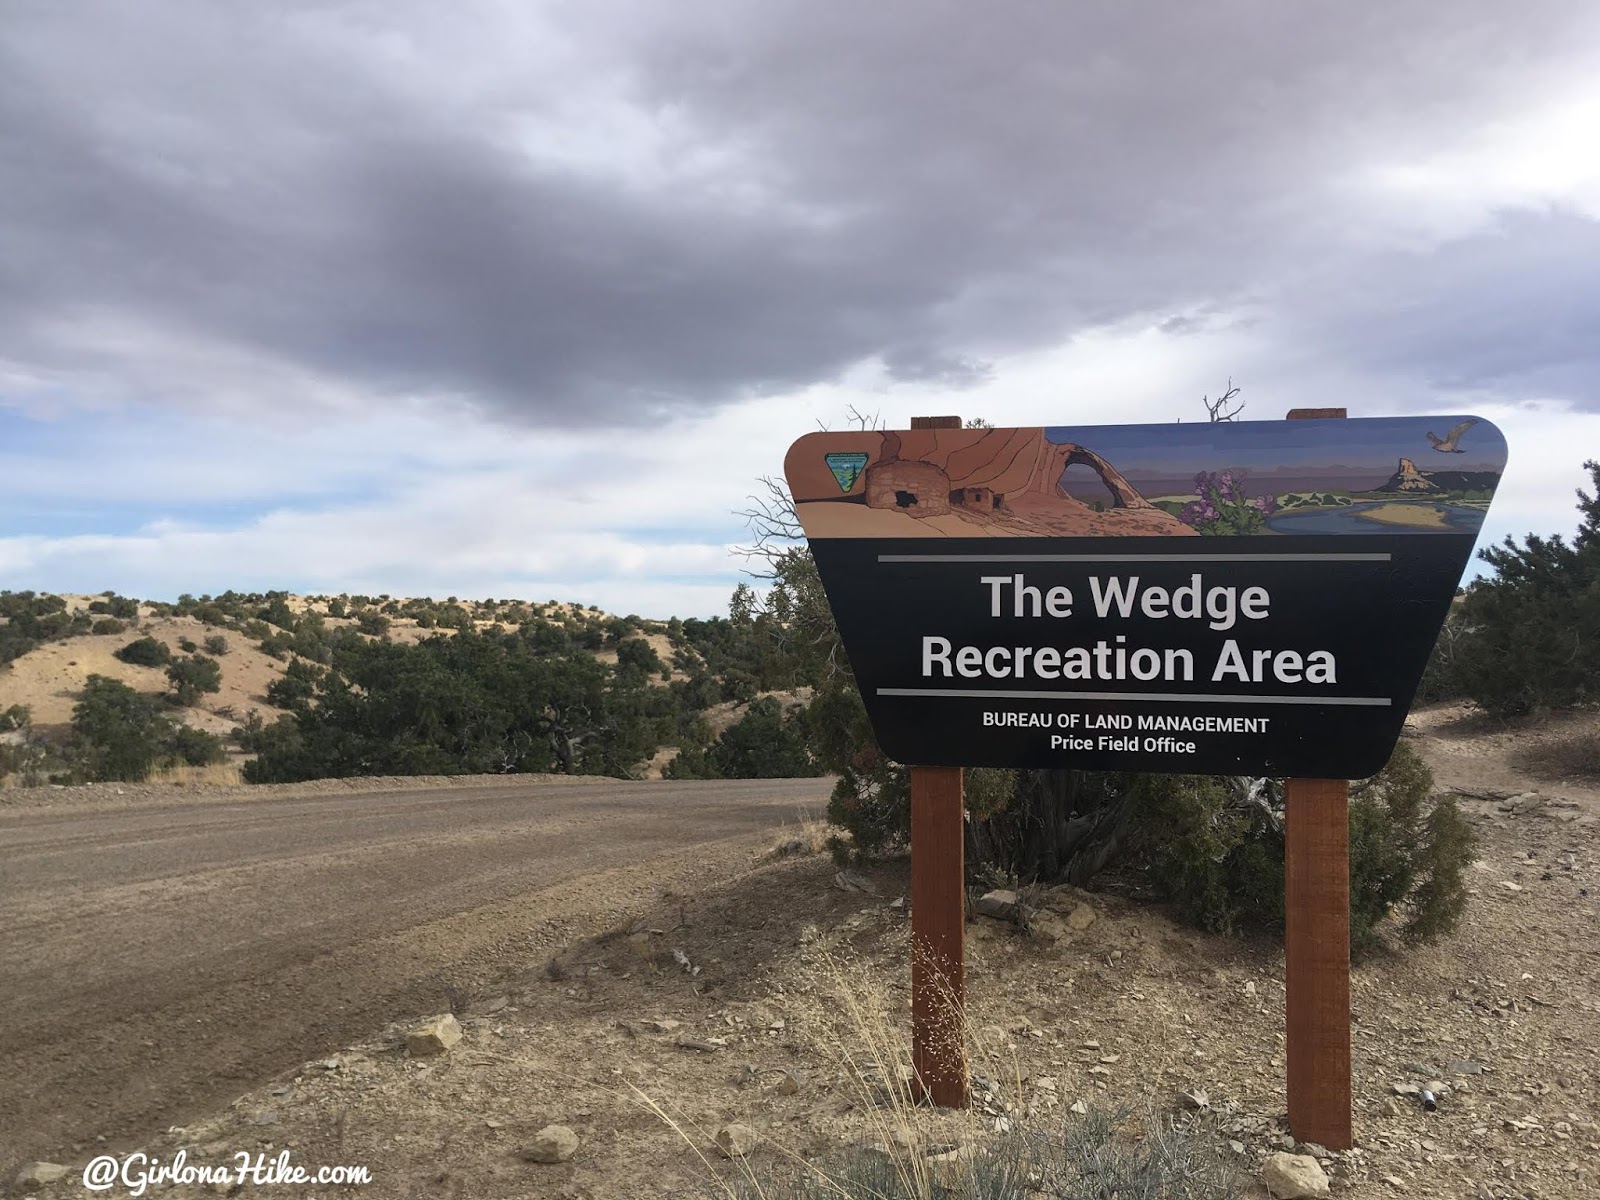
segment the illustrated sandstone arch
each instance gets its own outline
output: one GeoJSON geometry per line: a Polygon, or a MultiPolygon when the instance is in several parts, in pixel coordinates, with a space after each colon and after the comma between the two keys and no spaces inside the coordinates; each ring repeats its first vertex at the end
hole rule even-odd
{"type": "Polygon", "coordinates": [[[978,512],[1008,511],[1025,497],[1086,508],[1061,487],[1061,477],[1069,465],[1087,465],[1107,488],[1114,509],[1149,509],[1153,508],[1112,464],[1090,448],[1074,443],[1050,444],[1042,429],[1000,430],[885,431],[879,458],[865,471],[864,494],[868,507],[898,510],[922,519],[947,514],[955,507],[978,512]]]}

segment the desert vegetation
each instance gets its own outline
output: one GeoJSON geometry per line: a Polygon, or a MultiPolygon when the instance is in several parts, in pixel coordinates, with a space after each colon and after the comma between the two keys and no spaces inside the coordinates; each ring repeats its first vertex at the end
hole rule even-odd
{"type": "MultiPolygon", "coordinates": [[[[0,643],[14,659],[46,643],[97,633],[90,609],[120,613],[99,633],[125,635],[109,656],[136,670],[120,685],[139,698],[141,717],[112,726],[79,718],[49,727],[16,720],[0,761],[0,777],[27,784],[141,780],[173,760],[173,738],[187,738],[192,762],[200,724],[228,723],[227,739],[251,783],[381,774],[556,773],[628,778],[667,748],[669,773],[676,778],[815,776],[821,769],[810,754],[803,699],[793,691],[798,676],[747,588],[735,596],[731,617],[660,622],[552,602],[427,600],[362,595],[296,598],[284,592],[183,596],[171,604],[110,596],[93,601],[29,593],[0,593],[0,643]],[[228,655],[240,641],[274,665],[257,698],[264,712],[201,711],[202,701],[221,690],[228,655]],[[149,632],[175,619],[194,635],[149,632]]],[[[94,709],[111,680],[90,680],[81,693],[94,709]]]]}
{"type": "Polygon", "coordinates": [[[1586,705],[1595,700],[1594,680],[1600,668],[1600,462],[1585,463],[1596,493],[1578,492],[1579,525],[1575,537],[1529,535],[1520,543],[1511,537],[1481,553],[1494,572],[1465,589],[1438,644],[1422,689],[1424,700],[1467,698],[1491,716],[1510,718],[1586,705]]]}
{"type": "MultiPolygon", "coordinates": [[[[740,584],[724,618],[651,621],[555,602],[236,593],[143,603],[109,593],[85,603],[31,593],[0,593],[0,657],[11,661],[48,642],[93,635],[98,621],[119,624],[116,660],[150,671],[149,687],[91,677],[66,729],[42,730],[17,706],[5,710],[0,774],[29,782],[143,779],[164,765],[213,763],[224,752],[219,738],[185,718],[219,686],[228,651],[241,642],[280,665],[261,693],[268,712],[239,715],[228,738],[251,783],[372,775],[559,773],[635,777],[654,758],[668,779],[836,776],[829,812],[834,853],[845,863],[896,855],[906,848],[909,814],[908,771],[878,749],[812,561],[781,486],[751,516],[762,591],[740,584]],[[193,637],[156,637],[139,626],[178,616],[198,627],[193,637]]],[[[1046,771],[974,770],[968,773],[969,859],[975,879],[1024,886],[1121,878],[1170,904],[1185,920],[1211,931],[1273,929],[1282,922],[1283,794],[1276,780],[1046,771]]],[[[1491,572],[1462,592],[1428,669],[1423,700],[1466,699],[1496,720],[1588,704],[1600,623],[1600,502],[1580,491],[1578,535],[1513,539],[1482,552],[1491,572]]],[[[1426,768],[1404,745],[1380,775],[1357,785],[1352,796],[1352,937],[1356,950],[1373,950],[1388,930],[1402,940],[1431,941],[1459,921],[1474,841],[1452,798],[1436,795],[1426,768]]],[[[1593,774],[1593,746],[1584,742],[1543,749],[1550,773],[1593,774]]]]}

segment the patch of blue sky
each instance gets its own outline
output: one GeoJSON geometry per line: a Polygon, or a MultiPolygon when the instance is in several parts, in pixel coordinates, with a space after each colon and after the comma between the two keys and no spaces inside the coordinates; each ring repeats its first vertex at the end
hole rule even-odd
{"type": "Polygon", "coordinates": [[[0,408],[0,532],[59,536],[83,533],[131,534],[159,521],[210,529],[240,527],[287,505],[305,509],[368,502],[394,493],[396,475],[377,462],[316,464],[294,450],[293,441],[270,438],[242,447],[238,432],[226,433],[207,420],[146,410],[103,414],[76,413],[64,419],[36,418],[0,408]]]}

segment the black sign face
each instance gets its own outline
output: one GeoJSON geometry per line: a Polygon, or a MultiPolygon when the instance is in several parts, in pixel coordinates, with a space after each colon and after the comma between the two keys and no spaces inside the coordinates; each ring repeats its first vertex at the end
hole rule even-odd
{"type": "Polygon", "coordinates": [[[1486,421],[1438,417],[1129,427],[939,430],[808,435],[789,451],[787,476],[879,742],[887,754],[907,763],[1357,778],[1380,769],[1393,748],[1505,462],[1505,440],[1486,421]]]}

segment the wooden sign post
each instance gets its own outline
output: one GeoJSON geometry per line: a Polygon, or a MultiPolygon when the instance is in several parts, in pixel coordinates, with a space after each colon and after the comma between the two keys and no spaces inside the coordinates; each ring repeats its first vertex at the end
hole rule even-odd
{"type": "MultiPolygon", "coordinates": [[[[964,903],[964,804],[962,767],[911,767],[911,802],[912,1008],[913,1065],[919,1086],[935,1105],[960,1109],[967,1104],[968,1082],[965,1052],[964,903]]],[[[962,428],[960,417],[912,418],[912,429],[962,428]]]]}
{"type": "MultiPolygon", "coordinates": [[[[1285,786],[1285,899],[1287,1104],[1291,1132],[1300,1141],[1318,1143],[1333,1151],[1352,1147],[1349,919],[1349,805],[1347,780],[1288,779],[1285,786]]],[[[1346,418],[1345,408],[1290,410],[1288,420],[1346,418]]]]}
{"type": "Polygon", "coordinates": [[[948,1108],[966,1107],[968,1086],[965,1050],[964,973],[964,854],[963,771],[960,767],[911,767],[912,1038],[913,1066],[920,1087],[934,1104],[948,1108]]]}
{"type": "Polygon", "coordinates": [[[963,428],[958,417],[918,418],[909,429],[807,433],[789,447],[784,472],[881,753],[911,767],[913,1061],[923,1091],[939,1105],[962,1106],[967,1098],[964,1028],[963,769],[975,767],[1286,777],[1287,1092],[1291,1127],[1298,1138],[1341,1150],[1351,1146],[1348,780],[1376,774],[1391,755],[1507,458],[1504,437],[1486,420],[1457,414],[1348,420],[1343,409],[1296,410],[1289,421],[1082,427],[963,428]]]}

